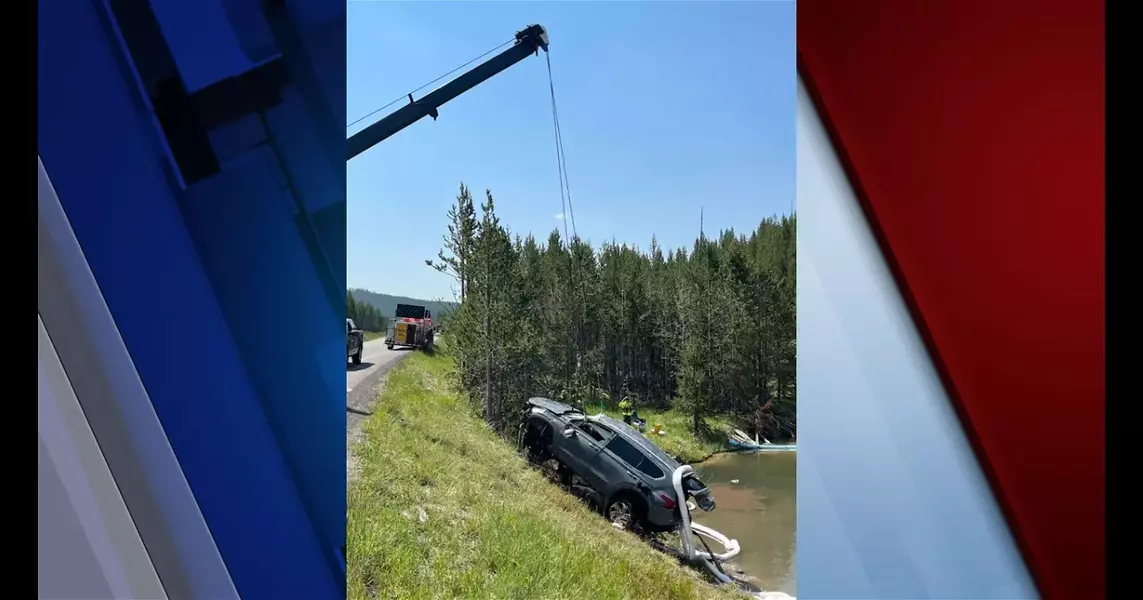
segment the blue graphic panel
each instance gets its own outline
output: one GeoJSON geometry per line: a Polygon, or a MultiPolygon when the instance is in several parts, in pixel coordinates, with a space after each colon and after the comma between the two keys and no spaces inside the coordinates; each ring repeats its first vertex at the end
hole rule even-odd
{"type": "MultiPolygon", "coordinates": [[[[345,470],[343,390],[345,284],[344,3],[327,0],[300,2],[227,1],[45,0],[39,3],[38,153],[106,306],[89,309],[109,311],[237,591],[244,598],[343,598],[344,594],[345,470]]],[[[45,322],[53,341],[68,334],[45,322]]],[[[108,462],[115,478],[127,477],[126,470],[108,462]]]]}

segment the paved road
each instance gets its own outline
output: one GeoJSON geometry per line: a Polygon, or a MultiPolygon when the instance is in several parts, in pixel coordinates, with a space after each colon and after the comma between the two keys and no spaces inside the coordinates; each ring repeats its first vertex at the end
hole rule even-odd
{"type": "Polygon", "coordinates": [[[386,372],[394,366],[403,358],[409,355],[412,351],[407,349],[395,349],[391,351],[386,348],[382,338],[365,342],[362,354],[362,362],[358,366],[347,362],[347,408],[350,414],[368,413],[375,396],[374,390],[386,372]]]}
{"type": "Polygon", "coordinates": [[[354,478],[357,470],[355,460],[351,448],[359,438],[362,423],[371,413],[383,382],[385,374],[403,359],[411,354],[412,350],[395,349],[391,351],[386,348],[382,339],[365,342],[360,365],[354,365],[347,362],[347,477],[354,478]]]}

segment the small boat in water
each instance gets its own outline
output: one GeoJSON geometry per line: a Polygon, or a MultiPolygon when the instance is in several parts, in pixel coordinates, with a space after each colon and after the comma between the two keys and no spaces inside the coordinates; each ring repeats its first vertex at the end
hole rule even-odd
{"type": "Polygon", "coordinates": [[[759,441],[757,437],[751,439],[745,432],[735,429],[729,438],[728,443],[731,448],[741,451],[796,451],[796,444],[774,444],[767,440],[759,441]]]}
{"type": "Polygon", "coordinates": [[[796,451],[796,444],[784,444],[762,443],[749,442],[732,438],[727,441],[733,449],[741,451],[796,451]]]}

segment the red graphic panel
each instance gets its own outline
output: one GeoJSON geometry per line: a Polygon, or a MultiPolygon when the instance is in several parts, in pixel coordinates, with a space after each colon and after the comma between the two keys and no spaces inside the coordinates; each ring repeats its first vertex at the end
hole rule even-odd
{"type": "Polygon", "coordinates": [[[1104,385],[1104,3],[1072,0],[1006,1],[802,0],[797,7],[799,66],[906,298],[1043,597],[1105,597],[1104,385]]]}

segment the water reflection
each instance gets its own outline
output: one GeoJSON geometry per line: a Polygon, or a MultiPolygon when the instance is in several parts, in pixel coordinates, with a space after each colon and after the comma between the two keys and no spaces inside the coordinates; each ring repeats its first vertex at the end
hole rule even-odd
{"type": "Polygon", "coordinates": [[[732,566],[744,571],[747,578],[766,590],[796,595],[796,452],[778,452],[774,453],[735,454],[720,455],[694,467],[698,474],[711,489],[717,502],[717,509],[711,513],[695,512],[696,520],[738,540],[743,550],[732,566]]]}

